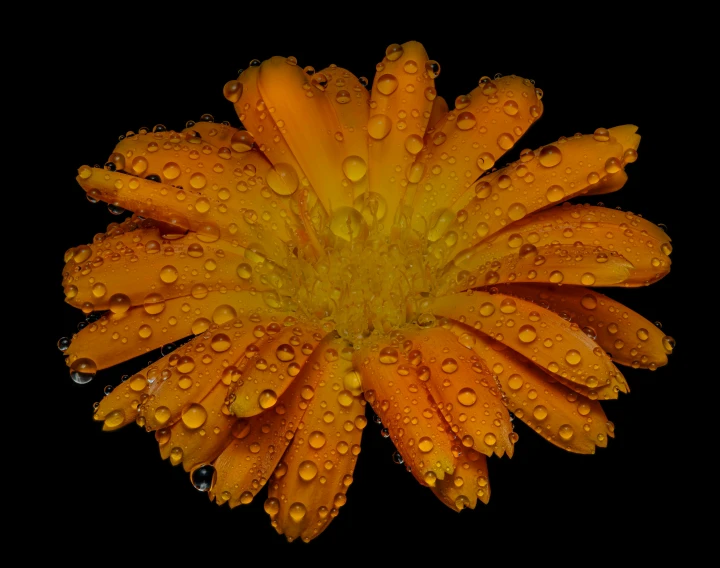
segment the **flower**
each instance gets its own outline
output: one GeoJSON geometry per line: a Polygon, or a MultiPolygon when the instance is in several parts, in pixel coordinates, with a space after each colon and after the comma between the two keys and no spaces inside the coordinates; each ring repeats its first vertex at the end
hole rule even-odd
{"type": "Polygon", "coordinates": [[[217,123],[208,115],[178,134],[159,126],[121,139],[104,168],[80,167],[78,181],[91,198],[135,212],[135,216],[67,253],[64,284],[67,301],[87,313],[106,311],[64,346],[73,379],[88,382],[95,372],[191,336],[195,337],[121,384],[101,401],[94,416],[109,431],[134,421],[155,433],[163,456],[190,471],[193,483],[219,503],[247,504],[268,484],[265,508],[279,533],[308,540],[320,534],[345,503],[365,426],[365,400],[373,406],[414,477],[454,510],[472,507],[490,497],[486,457],[514,452],[513,414],[561,449],[590,454],[614,435],[599,403],[629,389],[615,363],[653,369],[664,364],[675,343],[649,321],[591,288],[648,285],[669,272],[670,240],[660,228],[633,214],[595,206],[559,204],[575,196],[616,191],[626,182],[625,166],[637,160],[638,128],[626,125],[562,139],[533,151],[524,150],[516,162],[496,170],[502,156],[543,112],[542,92],[520,77],[482,78],[470,95],[458,97],[452,112],[433,86],[440,69],[417,42],[389,46],[369,93],[363,81],[335,65],[318,72],[281,57],[256,62],[223,89],[248,131],[217,123]]]}

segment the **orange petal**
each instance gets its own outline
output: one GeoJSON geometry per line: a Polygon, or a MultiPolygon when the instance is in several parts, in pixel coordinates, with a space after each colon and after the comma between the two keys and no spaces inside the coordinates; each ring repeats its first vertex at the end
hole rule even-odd
{"type": "MultiPolygon", "coordinates": [[[[218,478],[211,490],[211,496],[220,504],[227,502],[233,507],[239,504],[248,504],[268,480],[294,436],[321,381],[329,381],[334,375],[337,364],[335,356],[346,345],[334,333],[324,338],[294,381],[281,397],[276,405],[267,411],[247,419],[240,419],[232,432],[234,440],[221,454],[214,463],[218,478]]],[[[280,476],[287,471],[281,467],[276,475],[280,476]]]]}
{"type": "Polygon", "coordinates": [[[566,286],[559,288],[552,286],[539,286],[514,284],[498,286],[501,292],[526,299],[562,315],[592,337],[606,352],[611,353],[615,362],[637,368],[647,368],[654,369],[667,363],[667,355],[672,353],[672,339],[655,325],[635,312],[609,297],[581,287],[566,286]]]}
{"type": "Polygon", "coordinates": [[[449,109],[448,104],[444,98],[438,95],[433,101],[430,116],[428,123],[428,132],[433,131],[440,120],[448,113],[449,109]]]}
{"type": "Polygon", "coordinates": [[[462,341],[468,336],[458,337],[442,327],[435,327],[430,329],[404,332],[405,340],[413,342],[408,358],[418,379],[422,381],[444,417],[465,448],[471,448],[488,456],[495,455],[513,454],[513,443],[512,426],[508,412],[503,404],[498,386],[488,369],[469,357],[468,346],[462,341]]]}
{"type": "Polygon", "coordinates": [[[143,404],[142,415],[146,421],[146,427],[151,430],[169,426],[179,419],[187,405],[202,400],[219,382],[229,387],[239,380],[245,371],[255,363],[254,358],[260,348],[268,339],[267,329],[272,325],[280,327],[275,316],[264,316],[254,315],[247,318],[232,320],[199,336],[153,365],[162,382],[143,404]]]}
{"type": "Polygon", "coordinates": [[[454,511],[461,511],[466,508],[474,509],[478,499],[487,505],[490,497],[490,488],[486,456],[472,449],[465,449],[462,454],[457,458],[455,471],[452,476],[448,475],[445,479],[437,481],[432,490],[439,499],[454,511]]]}
{"type": "Polygon", "coordinates": [[[537,364],[564,379],[592,388],[597,388],[609,385],[613,390],[627,392],[628,388],[624,378],[606,353],[576,325],[572,324],[553,312],[531,302],[498,293],[494,294],[484,291],[470,291],[463,294],[458,294],[437,298],[431,307],[432,313],[464,323],[506,345],[537,364]]]}
{"type": "Polygon", "coordinates": [[[474,184],[474,191],[468,191],[453,204],[452,211],[458,215],[453,224],[447,229],[460,233],[466,231],[470,236],[469,245],[479,242],[537,210],[542,209],[575,196],[608,187],[619,190],[627,178],[623,169],[626,164],[624,156],[632,155],[634,160],[641,136],[635,134],[637,127],[631,124],[608,129],[598,129],[603,135],[579,135],[543,146],[534,151],[525,150],[518,161],[485,176],[474,184]]]}
{"type": "Polygon", "coordinates": [[[108,431],[116,430],[135,421],[138,417],[140,406],[159,385],[157,378],[157,368],[150,368],[147,373],[137,373],[116,387],[100,401],[93,416],[94,421],[103,421],[103,430],[108,431]]]}
{"type": "Polygon", "coordinates": [[[150,293],[144,307],[134,307],[122,313],[108,312],[98,320],[88,325],[75,335],[66,353],[66,363],[71,366],[77,359],[88,359],[94,362],[97,370],[104,369],[149,352],[166,344],[171,343],[192,335],[197,335],[213,329],[233,316],[269,311],[261,294],[247,291],[237,292],[212,292],[203,297],[182,297],[164,301],[161,296],[156,298],[150,293]]]}
{"type": "Polygon", "coordinates": [[[165,235],[160,227],[150,227],[106,238],[102,241],[76,247],[64,270],[66,301],[86,311],[110,310],[116,314],[124,314],[130,306],[143,306],[181,297],[193,297],[200,299],[215,291],[219,292],[249,290],[265,291],[280,305],[280,299],[266,282],[274,282],[276,288],[292,289],[292,281],[283,268],[265,259],[257,252],[232,245],[222,239],[212,243],[203,242],[199,234],[165,235]]]}
{"type": "MultiPolygon", "coordinates": [[[[535,88],[529,80],[514,76],[508,76],[478,85],[470,94],[456,99],[455,109],[444,116],[427,136],[425,148],[417,158],[426,167],[414,203],[413,227],[423,231],[433,228],[438,222],[442,223],[442,213],[468,191],[478,177],[491,169],[537,119],[542,114],[543,106],[538,97],[535,88]]],[[[433,233],[438,231],[430,230],[431,241],[433,233]]]]}
{"type": "MultiPolygon", "coordinates": [[[[288,64],[291,60],[280,57],[274,57],[263,62],[260,68],[258,83],[259,92],[282,136],[328,212],[343,206],[351,206],[353,201],[353,191],[351,183],[343,188],[343,161],[351,155],[345,145],[342,127],[334,108],[341,105],[337,98],[331,100],[324,92],[326,77],[318,73],[310,77],[294,64],[288,64]]],[[[280,164],[274,163],[276,169],[280,164]]]]}
{"type": "Polygon", "coordinates": [[[302,429],[298,431],[283,457],[279,474],[271,481],[265,508],[271,517],[273,526],[290,541],[300,536],[306,542],[319,535],[337,514],[346,501],[346,492],[353,480],[352,476],[359,452],[362,432],[367,422],[364,413],[365,401],[359,397],[359,376],[352,368],[352,363],[338,357],[337,351],[329,357],[335,361],[327,381],[319,383],[302,421],[302,429]]]}
{"type": "MultiPolygon", "coordinates": [[[[475,339],[472,348],[499,380],[506,397],[508,409],[539,434],[555,445],[568,451],[586,454],[594,454],[596,446],[606,447],[608,436],[613,436],[613,427],[608,421],[598,401],[586,398],[557,382],[553,376],[505,345],[467,326],[461,324],[453,327],[453,332],[460,337],[471,333],[475,339]]],[[[594,391],[594,398],[601,394],[594,391]]]]}
{"type": "MultiPolygon", "coordinates": [[[[535,213],[497,233],[490,239],[459,253],[445,269],[445,286],[456,287],[459,273],[466,271],[476,278],[474,285],[492,284],[502,282],[546,282],[593,286],[635,286],[646,285],[658,280],[669,272],[671,247],[669,237],[657,226],[631,213],[600,207],[564,204],[558,207],[535,213]]],[[[468,283],[459,283],[461,288],[468,287],[468,283]]]]}
{"type": "Polygon", "coordinates": [[[214,387],[206,397],[189,405],[184,409],[180,420],[168,428],[159,429],[156,433],[156,438],[159,442],[162,459],[170,458],[174,466],[182,462],[185,470],[189,471],[198,466],[210,463],[226,448],[232,439],[232,431],[239,419],[231,415],[226,405],[227,387],[221,382],[214,387]]]}
{"type": "Polygon", "coordinates": [[[378,66],[373,83],[367,129],[369,144],[369,175],[371,191],[383,195],[387,203],[388,219],[384,224],[387,231],[392,226],[396,215],[406,215],[398,207],[409,183],[417,183],[422,172],[410,172],[418,153],[422,150],[423,142],[435,95],[434,80],[427,72],[428,57],[423,46],[419,42],[412,41],[400,45],[394,44],[387,49],[386,56],[378,66]]]}
{"type": "Polygon", "coordinates": [[[231,387],[230,393],[232,401],[230,409],[235,416],[242,417],[254,416],[275,405],[282,394],[299,374],[307,359],[323,336],[318,328],[291,317],[285,319],[284,328],[277,324],[264,328],[269,339],[262,345],[258,345],[259,349],[254,357],[254,362],[231,387]]]}
{"type": "Polygon", "coordinates": [[[416,371],[401,358],[397,346],[387,345],[378,350],[366,347],[355,352],[354,359],[355,365],[362,377],[362,383],[366,399],[372,406],[389,432],[394,444],[418,481],[425,486],[433,486],[436,479],[441,479],[454,471],[453,445],[460,445],[453,442],[454,436],[417,373],[426,371],[422,367],[416,371]]]}

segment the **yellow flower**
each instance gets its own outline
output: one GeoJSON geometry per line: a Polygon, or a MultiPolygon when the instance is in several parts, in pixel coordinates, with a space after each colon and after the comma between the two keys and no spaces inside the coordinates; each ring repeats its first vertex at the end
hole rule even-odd
{"type": "Polygon", "coordinates": [[[534,150],[523,150],[517,162],[496,170],[502,157],[543,113],[542,94],[529,80],[514,76],[483,78],[469,95],[457,98],[452,112],[433,86],[440,68],[417,42],[389,46],[370,90],[350,72],[334,65],[321,71],[298,67],[292,57],[256,62],[223,89],[248,131],[217,123],[209,116],[177,133],[160,126],[124,137],[103,168],[80,167],[77,180],[90,197],[136,213],[92,242],[67,251],[63,283],[67,301],[87,313],[106,313],[75,336],[65,351],[73,380],[87,383],[96,372],[190,336],[194,338],[121,384],[100,403],[94,416],[109,431],[133,422],[155,432],[163,457],[191,472],[193,483],[220,504],[247,504],[267,485],[265,508],[278,532],[308,541],[322,532],[345,504],[365,426],[365,400],[372,405],[412,474],[453,510],[471,508],[490,497],[486,457],[512,455],[516,441],[511,413],[556,445],[574,453],[594,453],[614,432],[599,403],[629,389],[616,364],[653,369],[665,364],[675,342],[646,319],[591,288],[647,285],[669,273],[671,241],[660,228],[633,214],[596,206],[559,204],[575,196],[607,193],[621,188],[627,179],[624,166],[637,160],[638,128],[626,125],[562,139],[534,150]]]}

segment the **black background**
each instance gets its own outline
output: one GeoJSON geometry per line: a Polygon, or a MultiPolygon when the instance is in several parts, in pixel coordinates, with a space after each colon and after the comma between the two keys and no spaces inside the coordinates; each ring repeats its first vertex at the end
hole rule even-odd
{"type": "Polygon", "coordinates": [[[353,554],[353,547],[387,551],[386,560],[398,560],[429,547],[447,551],[448,560],[456,554],[509,553],[507,560],[527,552],[540,561],[568,555],[567,561],[580,563],[620,543],[638,552],[672,546],[684,521],[680,514],[683,490],[678,479],[686,423],[673,413],[679,384],[689,379],[690,341],[685,339],[677,297],[689,272],[691,221],[681,207],[683,190],[671,174],[677,163],[677,124],[669,120],[665,67],[671,47],[651,32],[617,39],[612,31],[588,30],[589,36],[515,37],[511,30],[491,37],[480,30],[474,34],[394,32],[388,27],[361,34],[312,30],[295,37],[249,29],[219,36],[202,27],[169,35],[151,30],[130,40],[120,32],[97,32],[76,47],[57,44],[53,97],[44,108],[60,115],[49,196],[43,207],[51,214],[47,234],[53,235],[46,249],[45,308],[49,313],[42,347],[36,354],[44,370],[45,393],[53,402],[52,431],[43,441],[42,491],[51,498],[43,517],[57,534],[80,534],[86,551],[109,550],[117,539],[129,550],[140,541],[172,558],[207,553],[208,558],[243,561],[243,553],[312,555],[332,550],[353,554]],[[79,386],[70,381],[62,356],[53,345],[62,336],[71,336],[84,316],[64,303],[60,284],[64,250],[89,241],[114,218],[102,203],[91,205],[73,179],[80,164],[104,163],[121,133],[160,123],[176,130],[207,112],[236,126],[239,122],[221,87],[253,58],[295,55],[301,66],[312,65],[318,70],[334,62],[371,79],[388,43],[419,39],[443,68],[435,86],[449,102],[473,89],[481,75],[516,74],[533,79],[544,92],[545,115],[507,157],[515,160],[521,148],[535,148],[564,136],[627,123],[638,124],[642,138],[637,162],[628,166],[629,182],[620,192],[601,197],[607,207],[621,206],[667,227],[675,248],[671,275],[649,288],[605,291],[663,327],[679,344],[668,366],[655,372],[624,369],[633,392],[603,406],[616,427],[616,438],[593,456],[569,455],[539,438],[516,419],[520,439],[514,457],[490,461],[491,504],[458,514],[449,510],[391,459],[394,448],[369,421],[348,502],[325,533],[310,544],[289,544],[271,528],[263,509],[264,491],[251,505],[232,510],[217,506],[193,488],[185,472],[160,459],[154,436],[133,425],[108,434],[92,421],[92,403],[101,399],[104,385],[118,385],[121,375],[144,367],[140,360],[102,372],[90,384],[79,386]]]}

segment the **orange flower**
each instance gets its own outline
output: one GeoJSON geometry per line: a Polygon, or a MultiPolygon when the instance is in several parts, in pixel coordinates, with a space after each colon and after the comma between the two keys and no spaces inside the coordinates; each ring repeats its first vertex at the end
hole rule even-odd
{"type": "Polygon", "coordinates": [[[223,89],[248,131],[217,123],[209,115],[178,134],[161,126],[124,137],[103,168],[81,166],[77,180],[90,197],[135,212],[133,217],[67,253],[63,284],[67,302],[87,312],[105,312],[63,346],[74,381],[89,382],[96,372],[188,337],[193,338],[121,384],[101,401],[94,416],[109,431],[134,422],[155,433],[163,457],[189,471],[194,484],[219,504],[248,504],[267,485],[266,509],[278,533],[308,541],[322,532],[345,504],[365,426],[365,401],[372,405],[413,476],[453,510],[472,508],[490,498],[487,456],[512,456],[517,438],[510,416],[514,415],[555,445],[575,453],[594,453],[614,432],[599,403],[629,389],[616,364],[653,369],[665,364],[675,342],[643,317],[591,288],[645,286],[668,274],[671,241],[660,228],[633,214],[596,206],[559,204],[575,196],[616,192],[627,180],[625,166],[637,160],[637,127],[625,125],[560,140],[520,154],[519,160],[497,170],[501,158],[543,113],[542,93],[529,80],[514,76],[481,79],[477,88],[456,100],[452,112],[433,86],[440,68],[417,42],[389,46],[370,90],[350,72],[333,65],[321,71],[298,67],[292,57],[256,62],[223,89]]]}

